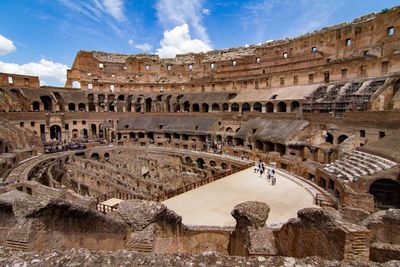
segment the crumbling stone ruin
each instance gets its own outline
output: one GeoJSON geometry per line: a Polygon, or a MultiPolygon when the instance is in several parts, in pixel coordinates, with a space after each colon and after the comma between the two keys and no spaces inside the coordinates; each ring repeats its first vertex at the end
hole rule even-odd
{"type": "Polygon", "coordinates": [[[384,12],[364,16],[353,21],[327,28],[299,37],[244,47],[181,55],[166,60],[154,55],[128,55],[91,51],[79,51],[68,73],[65,87],[40,86],[38,77],[0,72],[0,235],[0,264],[73,265],[84,258],[90,259],[90,266],[101,262],[107,265],[129,264],[138,265],[247,265],[384,266],[398,266],[400,258],[399,221],[400,197],[400,47],[400,7],[395,7],[384,12]],[[182,217],[161,202],[211,183],[250,167],[260,160],[274,167],[288,179],[304,186],[319,207],[299,210],[297,217],[276,225],[269,224],[270,204],[251,201],[239,204],[231,212],[237,223],[234,227],[211,225],[184,225],[182,217]]]}

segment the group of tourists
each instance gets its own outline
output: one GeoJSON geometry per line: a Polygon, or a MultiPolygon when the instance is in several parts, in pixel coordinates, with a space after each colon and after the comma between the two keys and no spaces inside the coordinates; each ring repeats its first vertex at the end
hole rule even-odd
{"type": "Polygon", "coordinates": [[[267,180],[270,181],[271,184],[274,185],[276,184],[276,180],[275,169],[274,167],[270,168],[266,171],[266,167],[265,163],[260,160],[260,161],[255,163],[254,170],[255,173],[259,173],[259,174],[262,179],[264,172],[267,180]]]}
{"type": "Polygon", "coordinates": [[[44,149],[45,147],[45,153],[52,153],[70,150],[77,150],[86,149],[86,145],[81,143],[68,143],[70,144],[62,143],[50,143],[52,144],[46,143],[44,149]]]}

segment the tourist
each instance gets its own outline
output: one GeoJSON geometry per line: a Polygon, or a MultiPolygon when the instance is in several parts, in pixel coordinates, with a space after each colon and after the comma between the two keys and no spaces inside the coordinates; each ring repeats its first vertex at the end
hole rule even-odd
{"type": "Polygon", "coordinates": [[[258,173],[259,170],[258,163],[255,163],[254,169],[254,173],[258,173]]]}

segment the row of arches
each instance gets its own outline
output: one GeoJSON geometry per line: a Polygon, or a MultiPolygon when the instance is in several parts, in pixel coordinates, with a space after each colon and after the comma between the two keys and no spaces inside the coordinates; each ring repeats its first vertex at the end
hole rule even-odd
{"type": "MultiPolygon", "coordinates": [[[[214,103],[210,104],[206,103],[190,103],[188,100],[183,103],[179,103],[179,96],[176,102],[172,103],[172,96],[169,96],[163,100],[163,97],[158,97],[155,102],[150,96],[149,98],[140,97],[133,101],[133,96],[128,96],[125,101],[125,96],[121,95],[117,98],[113,95],[109,95],[107,101],[104,94],[99,94],[96,102],[93,94],[89,94],[87,103],[69,103],[64,107],[60,102],[59,105],[60,111],[64,111],[66,109],[70,112],[83,112],[87,111],[92,112],[102,111],[117,112],[205,112],[203,113],[212,112],[263,112],[267,113],[282,112],[296,112],[300,109],[300,105],[299,101],[291,101],[289,104],[284,101],[280,101],[275,104],[271,102],[264,103],[258,102],[251,104],[246,102],[244,103],[214,103]]],[[[48,96],[41,96],[42,103],[38,101],[32,101],[32,111],[53,111],[53,100],[48,96]],[[41,110],[41,104],[43,108],[41,110]]]]}

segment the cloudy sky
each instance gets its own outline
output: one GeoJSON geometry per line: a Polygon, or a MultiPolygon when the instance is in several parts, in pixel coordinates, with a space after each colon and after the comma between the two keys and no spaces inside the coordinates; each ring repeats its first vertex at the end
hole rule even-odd
{"type": "Polygon", "coordinates": [[[42,84],[63,86],[67,70],[72,64],[78,50],[97,50],[130,54],[143,53],[157,54],[163,57],[173,57],[178,53],[197,52],[262,43],[266,41],[292,37],[324,27],[351,20],[367,13],[376,12],[399,4],[398,0],[231,0],[0,0],[0,72],[9,72],[34,75],[39,75],[42,84]]]}

